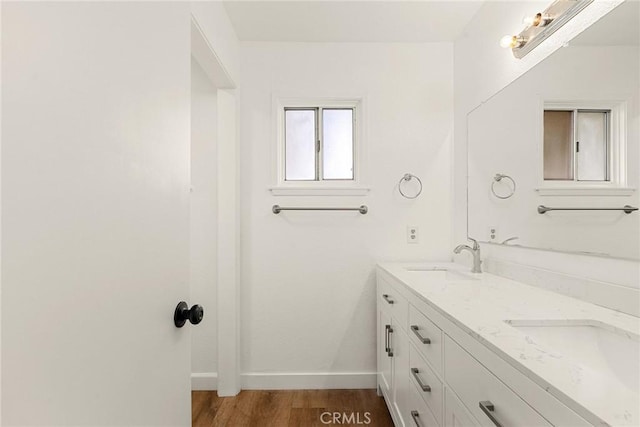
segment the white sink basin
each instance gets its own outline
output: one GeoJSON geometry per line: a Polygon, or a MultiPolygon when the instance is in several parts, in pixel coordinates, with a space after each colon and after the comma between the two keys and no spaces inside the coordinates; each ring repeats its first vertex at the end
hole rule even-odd
{"type": "Polygon", "coordinates": [[[570,321],[526,320],[506,320],[507,323],[532,338],[540,344],[556,352],[572,358],[580,363],[597,371],[614,377],[626,387],[635,393],[639,393],[640,377],[640,366],[638,362],[640,355],[640,340],[639,336],[603,323],[587,320],[570,321]]]}
{"type": "Polygon", "coordinates": [[[437,267],[429,266],[431,267],[419,266],[412,266],[408,267],[405,267],[405,271],[426,274],[436,280],[456,281],[467,280],[479,280],[470,275],[460,271],[446,268],[447,267],[437,267]]]}

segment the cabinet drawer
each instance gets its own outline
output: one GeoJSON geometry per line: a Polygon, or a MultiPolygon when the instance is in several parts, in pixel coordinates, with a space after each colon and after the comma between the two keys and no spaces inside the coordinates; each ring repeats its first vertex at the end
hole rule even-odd
{"type": "Polygon", "coordinates": [[[471,415],[466,408],[454,394],[451,389],[447,388],[445,391],[445,427],[477,427],[479,424],[471,415]]]}
{"type": "Polygon", "coordinates": [[[405,420],[405,427],[439,427],[439,425],[428,407],[420,395],[421,391],[414,383],[410,384],[409,406],[409,415],[407,420],[405,420]]]}
{"type": "Polygon", "coordinates": [[[499,423],[504,426],[514,427],[518,426],[527,427],[552,426],[546,420],[496,377],[449,337],[445,335],[445,379],[474,417],[482,425],[488,427],[494,427],[499,423]],[[491,417],[495,418],[496,422],[492,421],[491,417]]]}
{"type": "Polygon", "coordinates": [[[391,314],[391,315],[397,322],[397,326],[399,326],[406,331],[408,320],[408,301],[392,285],[381,278],[378,278],[378,303],[381,308],[391,314]]]}
{"type": "Polygon", "coordinates": [[[415,348],[412,344],[411,346],[409,359],[411,380],[418,389],[420,395],[430,409],[438,424],[442,426],[443,420],[443,386],[441,382],[428,364],[415,348]],[[425,389],[421,388],[425,385],[425,389]]]}
{"type": "Polygon", "coordinates": [[[409,306],[409,335],[412,342],[429,363],[435,372],[442,375],[442,341],[443,333],[438,327],[416,308],[412,305],[409,306]]]}

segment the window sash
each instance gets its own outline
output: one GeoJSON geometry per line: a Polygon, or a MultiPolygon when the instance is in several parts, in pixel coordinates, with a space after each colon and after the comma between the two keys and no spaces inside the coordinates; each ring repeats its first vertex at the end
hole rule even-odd
{"type": "Polygon", "coordinates": [[[288,107],[284,109],[283,121],[284,119],[284,148],[285,152],[284,173],[284,177],[285,181],[300,182],[311,181],[318,181],[319,176],[318,173],[318,143],[319,139],[318,118],[318,108],[308,107],[294,107],[290,108],[288,107]],[[314,111],[314,179],[288,179],[287,164],[287,151],[288,146],[287,135],[287,111],[314,111]]]}
{"type": "MultiPolygon", "coordinates": [[[[611,147],[610,126],[611,110],[582,109],[578,109],[574,111],[574,140],[576,145],[574,149],[576,154],[574,161],[574,180],[582,182],[608,182],[611,180],[610,167],[610,156],[611,147]],[[579,131],[580,121],[578,118],[581,113],[599,113],[604,114],[604,179],[602,180],[598,180],[580,179],[580,171],[579,167],[580,163],[580,148],[579,144],[581,140],[579,131]]],[[[584,145],[582,151],[584,154],[584,145]]]]}

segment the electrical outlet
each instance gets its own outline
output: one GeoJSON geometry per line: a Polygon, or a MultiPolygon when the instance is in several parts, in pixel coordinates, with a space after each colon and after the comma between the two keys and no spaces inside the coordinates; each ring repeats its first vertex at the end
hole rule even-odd
{"type": "Polygon", "coordinates": [[[489,241],[496,241],[498,238],[498,230],[497,226],[489,226],[488,231],[489,237],[489,241]]]}
{"type": "Polygon", "coordinates": [[[419,228],[416,226],[407,226],[407,243],[412,244],[417,244],[419,241],[419,228]]]}

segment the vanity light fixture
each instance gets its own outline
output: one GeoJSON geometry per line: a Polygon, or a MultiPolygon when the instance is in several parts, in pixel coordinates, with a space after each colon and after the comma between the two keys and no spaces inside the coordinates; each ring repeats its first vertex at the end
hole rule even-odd
{"type": "Polygon", "coordinates": [[[514,56],[519,59],[523,57],[555,32],[595,0],[555,0],[552,4],[543,11],[531,16],[524,18],[523,22],[526,26],[519,34],[504,36],[500,41],[500,45],[505,48],[510,48],[514,56]]]}

